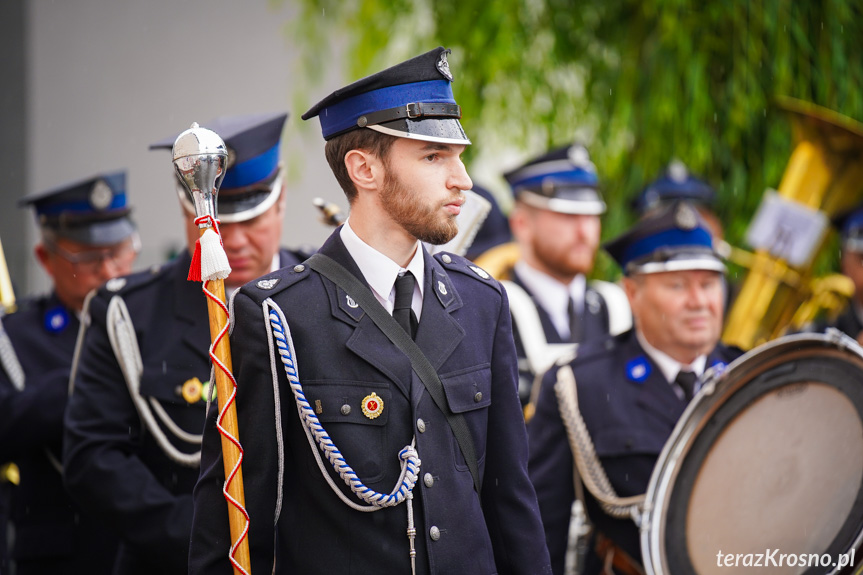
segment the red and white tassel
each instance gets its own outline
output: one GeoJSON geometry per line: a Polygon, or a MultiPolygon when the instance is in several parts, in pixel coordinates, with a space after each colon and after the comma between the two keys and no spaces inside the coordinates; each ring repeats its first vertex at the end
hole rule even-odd
{"type": "Polygon", "coordinates": [[[212,228],[208,228],[198,240],[200,247],[200,277],[202,281],[208,281],[227,278],[231,271],[231,268],[226,254],[222,245],[220,236],[212,228]]]}

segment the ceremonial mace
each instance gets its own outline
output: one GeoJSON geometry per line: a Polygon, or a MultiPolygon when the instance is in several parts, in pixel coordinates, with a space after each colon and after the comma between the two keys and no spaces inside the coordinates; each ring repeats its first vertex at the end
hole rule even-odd
{"type": "Polygon", "coordinates": [[[173,162],[177,175],[192,197],[196,211],[199,234],[188,277],[189,281],[202,281],[208,304],[209,325],[212,342],[209,352],[213,364],[219,412],[217,424],[220,433],[225,474],[223,493],[228,503],[231,543],[229,555],[235,575],[250,575],[250,559],[248,541],[249,518],[245,508],[242,469],[243,452],[239,439],[235,401],[236,393],[236,382],[232,374],[230,345],[228,337],[228,310],[225,297],[224,280],[231,271],[219,234],[216,201],[219,188],[225,175],[228,153],[223,141],[216,133],[194,124],[178,136],[173,147],[173,162]]]}

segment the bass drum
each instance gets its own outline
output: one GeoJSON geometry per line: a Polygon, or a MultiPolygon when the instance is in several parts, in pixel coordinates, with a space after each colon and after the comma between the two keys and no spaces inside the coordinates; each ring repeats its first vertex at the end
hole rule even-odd
{"type": "Polygon", "coordinates": [[[859,573],[863,570],[863,385],[863,350],[851,339],[833,330],[825,334],[802,334],[782,337],[747,353],[721,371],[708,374],[703,391],[687,408],[660,456],[650,482],[640,523],[642,551],[646,573],[655,575],[716,574],[754,570],[764,574],[859,573]]]}

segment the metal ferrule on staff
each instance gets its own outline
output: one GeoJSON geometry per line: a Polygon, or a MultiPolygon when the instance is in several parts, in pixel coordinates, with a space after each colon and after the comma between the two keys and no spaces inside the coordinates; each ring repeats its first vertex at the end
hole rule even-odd
{"type": "Polygon", "coordinates": [[[227,501],[231,536],[229,556],[235,575],[250,575],[250,558],[248,542],[249,518],[245,508],[242,471],[243,452],[239,439],[235,400],[236,394],[236,382],[231,372],[231,353],[228,336],[228,309],[225,302],[224,278],[231,272],[219,235],[217,212],[217,194],[225,174],[228,156],[225,144],[217,134],[193,123],[190,129],[180,134],[173,147],[173,162],[177,175],[192,197],[197,217],[195,221],[200,231],[188,279],[203,281],[203,289],[208,301],[209,324],[212,342],[209,353],[213,364],[219,411],[217,427],[221,435],[222,452],[226,479],[222,491],[227,501]]]}

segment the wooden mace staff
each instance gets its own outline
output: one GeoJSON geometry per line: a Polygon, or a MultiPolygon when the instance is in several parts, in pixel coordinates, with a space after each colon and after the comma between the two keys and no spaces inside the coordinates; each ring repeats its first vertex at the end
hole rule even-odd
{"type": "Polygon", "coordinates": [[[227,501],[231,538],[229,557],[236,575],[250,575],[250,558],[248,542],[249,517],[245,509],[242,469],[243,452],[239,439],[235,401],[236,393],[236,382],[231,372],[231,353],[228,336],[228,309],[226,305],[224,280],[231,271],[220,239],[216,207],[217,194],[225,174],[228,155],[226,146],[217,134],[193,123],[190,129],[179,135],[173,146],[173,163],[178,176],[193,198],[197,217],[195,221],[200,232],[188,277],[189,281],[203,281],[203,290],[207,298],[211,340],[210,357],[213,362],[219,412],[217,424],[220,433],[225,474],[223,493],[227,501]]]}

